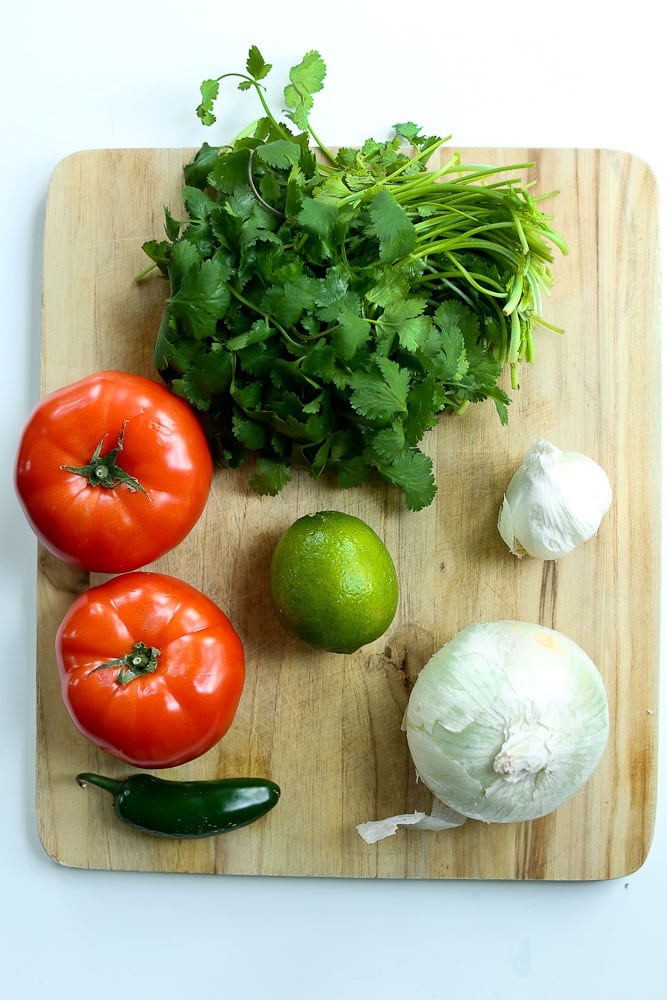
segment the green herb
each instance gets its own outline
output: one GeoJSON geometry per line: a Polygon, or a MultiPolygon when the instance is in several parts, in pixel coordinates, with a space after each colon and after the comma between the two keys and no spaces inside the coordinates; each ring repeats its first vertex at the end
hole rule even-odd
{"type": "Polygon", "coordinates": [[[197,114],[206,126],[216,121],[213,109],[224,80],[237,78],[239,91],[254,90],[264,114],[226,146],[204,144],[184,170],[183,201],[187,218],[178,220],[166,209],[165,240],[144,243],[144,250],[171,286],[155,344],[154,363],[172,389],[202,413],[212,449],[219,462],[235,469],[253,455],[256,463],[250,486],[259,493],[275,495],[289,482],[294,467],[305,466],[313,477],[334,474],[342,487],[358,486],[374,473],[403,490],[409,510],[427,507],[436,492],[431,460],[419,445],[444,412],[462,413],[470,403],[491,398],[504,424],[510,399],[499,383],[507,366],[516,389],[518,364],[534,359],[533,330],[540,317],[541,293],[551,287],[552,244],[566,254],[567,247],[527,188],[515,178],[498,176],[533,164],[504,167],[463,165],[456,153],[438,170],[429,170],[427,161],[449,140],[427,136],[412,122],[395,125],[391,140],[367,140],[360,149],[327,149],[310,122],[314,94],[322,88],[326,70],[320,55],[312,50],[290,71],[282,116],[271,112],[262,82],[272,69],[253,45],[243,72],[203,82],[197,114]]]}

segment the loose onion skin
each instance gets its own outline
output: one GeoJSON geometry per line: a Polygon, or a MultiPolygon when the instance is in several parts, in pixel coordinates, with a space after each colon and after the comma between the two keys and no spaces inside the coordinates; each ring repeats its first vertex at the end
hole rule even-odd
{"type": "Polygon", "coordinates": [[[408,744],[419,777],[440,801],[468,818],[490,823],[518,822],[536,819],[557,809],[583,787],[598,766],[609,738],[609,714],[607,698],[601,675],[589,656],[567,636],[546,627],[519,621],[500,621],[468,626],[434,654],[419,674],[409,700],[405,721],[408,744]]]}

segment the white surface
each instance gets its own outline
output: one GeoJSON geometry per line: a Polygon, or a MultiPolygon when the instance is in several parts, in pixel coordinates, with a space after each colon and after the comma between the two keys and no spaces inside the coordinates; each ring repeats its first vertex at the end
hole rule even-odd
{"type": "MultiPolygon", "coordinates": [[[[0,707],[0,994],[6,997],[45,996],[104,1000],[124,994],[168,998],[203,995],[330,1000],[414,995],[428,1000],[460,994],[479,1000],[622,997],[656,1000],[663,995],[667,860],[665,817],[666,772],[663,763],[654,843],[645,865],[626,879],[590,884],[340,881],[83,872],[59,867],[44,854],[34,828],[34,542],[15,504],[11,473],[17,437],[38,393],[41,257],[45,192],[51,171],[63,156],[82,148],[197,145],[208,137],[194,116],[201,79],[243,66],[249,44],[256,43],[277,69],[274,82],[310,48],[318,48],[330,68],[325,89],[317,100],[314,123],[326,141],[353,143],[371,134],[382,139],[394,122],[413,118],[430,133],[453,134],[455,145],[615,147],[640,155],[652,165],[664,196],[667,180],[664,118],[665,52],[655,4],[646,0],[613,8],[568,0],[542,4],[416,2],[405,4],[357,0],[187,4],[169,0],[100,4],[87,0],[5,0],[0,18],[3,55],[0,61],[2,361],[1,591],[3,650],[0,707]]],[[[255,114],[252,99],[238,97],[224,126],[231,133],[255,114]]]]}

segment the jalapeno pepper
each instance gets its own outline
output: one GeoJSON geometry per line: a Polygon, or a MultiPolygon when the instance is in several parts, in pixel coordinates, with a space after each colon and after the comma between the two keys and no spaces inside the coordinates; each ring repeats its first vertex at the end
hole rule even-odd
{"type": "Polygon", "coordinates": [[[81,773],[75,778],[82,788],[91,783],[112,793],[115,813],[123,823],[148,833],[171,838],[199,838],[216,835],[250,824],[268,812],[277,804],[280,794],[280,787],[269,779],[255,778],[232,778],[209,780],[176,781],[163,779],[143,773],[133,774],[123,779],[116,779],[93,773],[81,773]]]}

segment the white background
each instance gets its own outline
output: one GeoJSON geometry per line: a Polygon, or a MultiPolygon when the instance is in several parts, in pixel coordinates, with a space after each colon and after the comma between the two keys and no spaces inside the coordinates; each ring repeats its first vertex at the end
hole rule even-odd
{"type": "MultiPolygon", "coordinates": [[[[667,771],[662,767],[654,841],[647,862],[627,878],[602,883],[562,884],[352,881],[84,872],[60,867],[46,856],[37,838],[34,813],[34,590],[35,542],[17,509],[12,482],[13,456],[22,425],[38,396],[41,260],[45,190],[58,160],[81,148],[197,146],[208,137],[194,115],[201,79],[243,67],[249,44],[258,44],[282,89],[285,71],[313,47],[321,52],[330,70],[314,114],[315,129],[329,142],[354,144],[371,135],[382,139],[396,120],[416,119],[428,133],[453,134],[456,146],[609,147],[625,149],[648,160],[664,193],[667,182],[664,103],[666,55],[655,2],[587,6],[584,0],[532,4],[417,0],[413,2],[264,0],[243,3],[130,0],[5,0],[0,18],[0,101],[1,463],[0,856],[0,993],[7,998],[37,994],[66,998],[134,996],[288,997],[292,1000],[471,996],[472,1000],[506,1000],[635,996],[650,1000],[664,996],[667,852],[665,805],[667,771]]],[[[225,120],[226,138],[256,113],[251,100],[238,97],[225,120]]],[[[647,377],[654,375],[655,359],[646,358],[647,377]]]]}

